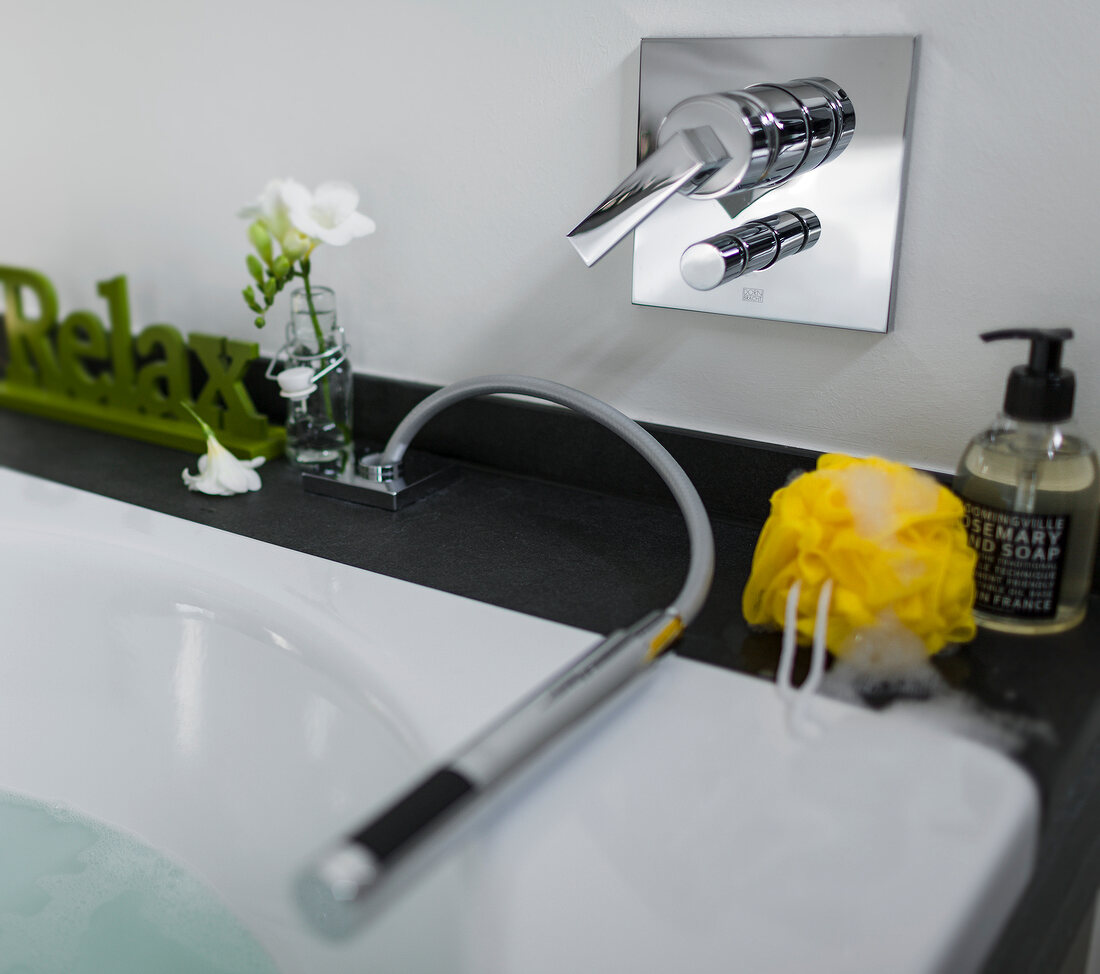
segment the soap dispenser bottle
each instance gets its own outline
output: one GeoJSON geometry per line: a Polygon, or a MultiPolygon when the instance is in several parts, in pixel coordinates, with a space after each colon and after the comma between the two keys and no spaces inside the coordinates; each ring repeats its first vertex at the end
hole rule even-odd
{"type": "Polygon", "coordinates": [[[1071,628],[1084,620],[1092,579],[1100,501],[1100,473],[1095,452],[1070,423],[1075,389],[1074,373],[1061,367],[1063,343],[1074,336],[1070,329],[1008,329],[981,334],[982,340],[1025,339],[1031,341],[1029,363],[1015,367],[1009,375],[1003,410],[992,426],[977,435],[967,446],[959,465],[953,488],[964,502],[969,543],[977,553],[975,618],[981,626],[1002,631],[1033,634],[1058,632],[1071,628]]]}

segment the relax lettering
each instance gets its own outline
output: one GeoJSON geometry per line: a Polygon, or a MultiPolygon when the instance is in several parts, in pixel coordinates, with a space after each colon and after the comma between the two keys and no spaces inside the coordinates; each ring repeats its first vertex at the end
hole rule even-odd
{"type": "Polygon", "coordinates": [[[75,310],[58,323],[58,300],[52,284],[44,275],[26,269],[0,266],[8,347],[7,383],[44,391],[98,406],[193,423],[180,403],[192,397],[191,352],[205,371],[206,381],[195,399],[194,408],[212,427],[244,437],[262,438],[270,432],[267,419],[256,411],[242,383],[244,371],[258,353],[258,345],[199,333],[189,333],[186,344],[178,331],[168,324],[151,324],[133,337],[126,277],[120,276],[98,283],[97,292],[106,302],[109,328],[90,310],[75,310]],[[27,294],[33,296],[36,314],[27,310],[27,294]]]}

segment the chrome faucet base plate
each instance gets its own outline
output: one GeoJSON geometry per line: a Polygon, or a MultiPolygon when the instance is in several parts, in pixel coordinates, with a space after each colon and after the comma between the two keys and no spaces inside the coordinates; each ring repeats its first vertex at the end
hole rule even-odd
{"type": "Polygon", "coordinates": [[[306,491],[391,511],[397,511],[454,482],[460,474],[460,468],[455,464],[420,453],[412,453],[405,459],[403,474],[390,480],[380,481],[362,476],[352,467],[335,476],[329,476],[307,472],[302,473],[302,484],[306,491]]]}
{"type": "Polygon", "coordinates": [[[638,158],[640,163],[670,136],[660,128],[672,109],[707,92],[731,92],[795,78],[827,78],[841,86],[854,107],[855,121],[851,141],[835,159],[771,188],[713,199],[679,193],[662,204],[634,231],[633,300],[635,304],[885,333],[891,326],[908,138],[908,122],[917,40],[911,36],[855,37],[642,39],[640,61],[638,158]],[[814,248],[711,289],[696,290],[680,274],[681,257],[690,247],[740,226],[795,208],[807,208],[820,220],[820,242],[814,248]]]}

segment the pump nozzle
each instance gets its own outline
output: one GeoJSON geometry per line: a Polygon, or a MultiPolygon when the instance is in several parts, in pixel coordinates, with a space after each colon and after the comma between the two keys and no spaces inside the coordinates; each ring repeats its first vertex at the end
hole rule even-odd
{"type": "Polygon", "coordinates": [[[1016,419],[1028,421],[1053,422],[1068,419],[1072,414],[1075,384],[1073,371],[1061,368],[1063,343],[1075,336],[1070,328],[1044,329],[1012,328],[983,333],[979,336],[986,342],[1005,339],[1025,339],[1031,342],[1028,364],[1015,367],[1009,375],[1004,404],[1004,413],[1016,419]]]}

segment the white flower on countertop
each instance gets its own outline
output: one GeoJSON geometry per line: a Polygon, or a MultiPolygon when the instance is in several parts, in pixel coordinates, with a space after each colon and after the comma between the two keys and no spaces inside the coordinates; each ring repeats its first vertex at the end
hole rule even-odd
{"type": "Polygon", "coordinates": [[[336,181],[322,183],[312,194],[303,186],[291,180],[286,180],[282,191],[293,227],[307,236],[335,246],[342,246],[357,238],[372,234],[377,227],[372,219],[358,212],[359,195],[356,189],[348,183],[336,181]]]}
{"type": "Polygon", "coordinates": [[[207,452],[198,459],[198,475],[192,474],[185,468],[182,472],[182,479],[190,490],[218,496],[230,496],[240,493],[259,490],[262,485],[261,479],[255,468],[263,464],[265,458],[259,457],[249,460],[240,460],[220,443],[210,426],[203,421],[186,402],[181,404],[199,423],[206,437],[207,452]]]}

